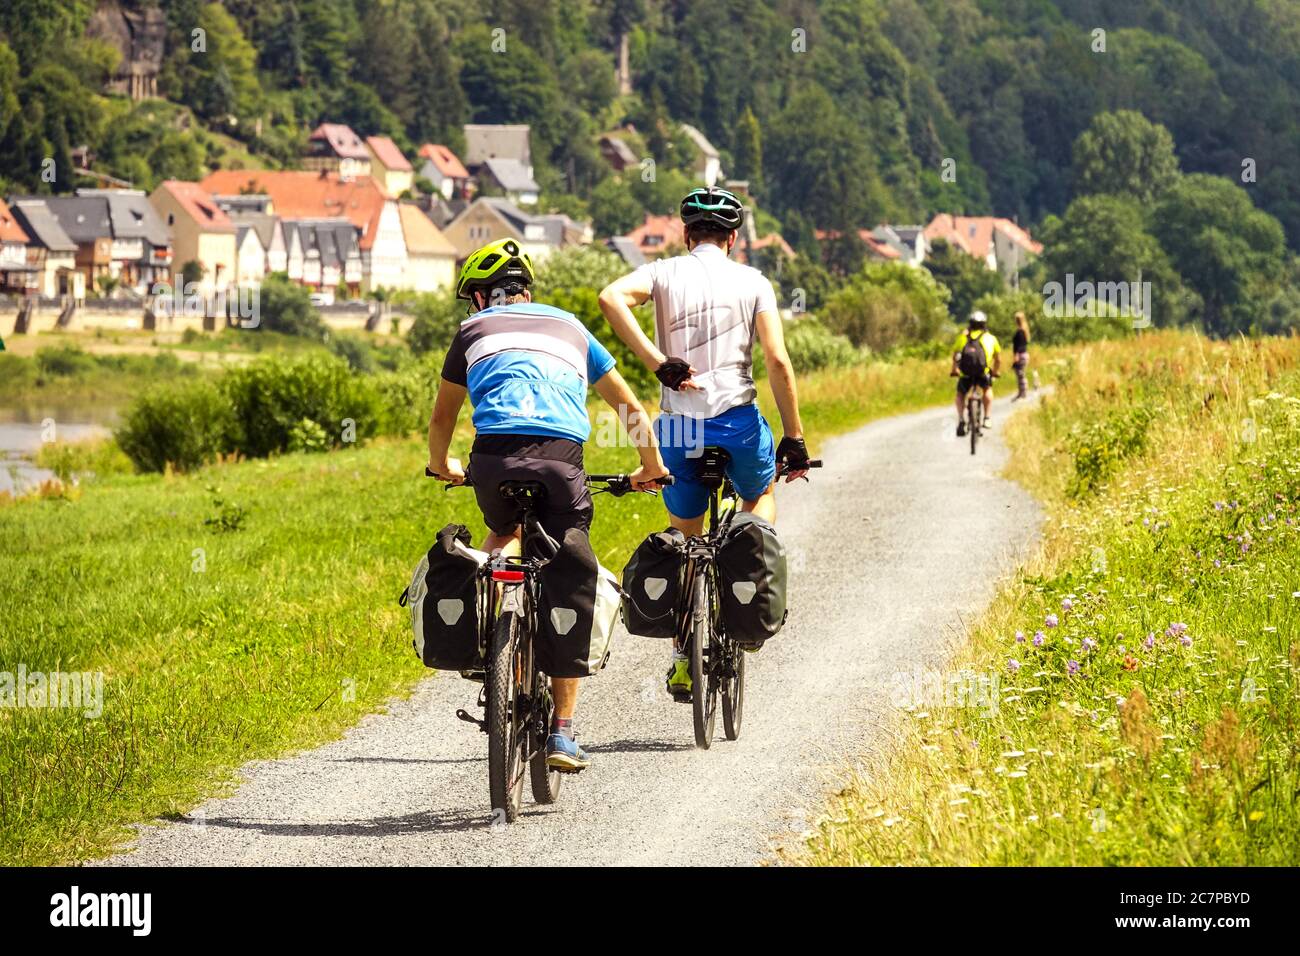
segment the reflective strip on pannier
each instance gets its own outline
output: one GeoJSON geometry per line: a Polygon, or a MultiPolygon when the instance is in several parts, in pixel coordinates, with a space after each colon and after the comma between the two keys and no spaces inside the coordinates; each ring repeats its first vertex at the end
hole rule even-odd
{"type": "Polygon", "coordinates": [[[448,670],[469,670],[482,668],[482,650],[479,645],[479,570],[489,557],[486,553],[469,547],[470,536],[467,527],[452,523],[441,530],[434,545],[420,562],[399,602],[410,608],[414,650],[427,667],[448,670]]]}
{"type": "Polygon", "coordinates": [[[676,629],[676,616],[685,566],[685,537],[680,530],[671,528],[648,536],[635,550],[623,572],[623,617],[628,633],[640,636],[659,638],[673,637],[676,629]]]}
{"type": "Polygon", "coordinates": [[[721,584],[720,599],[724,627],[731,638],[742,643],[759,644],[777,634],[785,622],[787,610],[787,567],[785,551],[771,524],[754,514],[744,512],[735,514],[718,550],[717,565],[721,584]]]}

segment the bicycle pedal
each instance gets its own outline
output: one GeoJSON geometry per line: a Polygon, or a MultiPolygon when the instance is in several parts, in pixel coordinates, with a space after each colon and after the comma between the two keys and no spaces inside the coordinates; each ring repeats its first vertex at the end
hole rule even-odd
{"type": "Polygon", "coordinates": [[[457,718],[462,721],[476,725],[482,732],[487,733],[487,724],[486,720],[475,718],[463,709],[457,709],[456,714],[457,718]]]}

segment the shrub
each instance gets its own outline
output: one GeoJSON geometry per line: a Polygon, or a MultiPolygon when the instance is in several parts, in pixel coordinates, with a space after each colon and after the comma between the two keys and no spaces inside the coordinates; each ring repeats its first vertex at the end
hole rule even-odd
{"type": "Polygon", "coordinates": [[[236,412],[228,394],[208,381],[197,381],[178,387],[174,385],[159,385],[148,390],[135,401],[114,437],[118,445],[139,471],[163,471],[168,464],[181,471],[198,468],[229,449],[236,430],[236,412]]]}
{"type": "Polygon", "coordinates": [[[341,445],[345,419],[355,423],[355,440],[360,441],[377,433],[382,413],[377,392],[370,380],[354,376],[344,362],[332,357],[313,355],[294,359],[270,358],[228,372],[222,382],[222,389],[238,413],[239,427],[234,444],[235,449],[250,457],[260,457],[290,449],[295,429],[306,419],[318,424],[330,438],[330,446],[341,445]]]}
{"type": "Polygon", "coordinates": [[[258,304],[260,322],[256,327],[261,330],[279,332],[290,335],[319,339],[323,337],[324,329],[319,313],[311,302],[309,292],[303,287],[291,281],[284,273],[273,273],[265,278],[260,286],[258,304]]]}
{"type": "Polygon", "coordinates": [[[95,366],[95,358],[74,345],[60,345],[38,349],[35,357],[38,373],[43,377],[68,377],[78,375],[90,370],[95,366]]]}
{"type": "Polygon", "coordinates": [[[131,472],[133,463],[112,438],[70,442],[57,442],[41,446],[35,457],[35,464],[54,473],[61,481],[68,482],[75,478],[82,479],[131,472]]]}
{"type": "Polygon", "coordinates": [[[440,376],[438,367],[432,363],[425,363],[404,371],[376,376],[374,380],[381,411],[378,433],[388,435],[405,435],[424,430],[427,426],[440,376]]]}
{"type": "Polygon", "coordinates": [[[375,350],[369,341],[356,335],[346,334],[331,335],[328,344],[329,350],[335,355],[344,360],[353,371],[365,373],[373,373],[377,366],[375,350]]]}
{"type": "Polygon", "coordinates": [[[847,336],[857,346],[865,345],[875,351],[885,351],[900,345],[931,339],[946,326],[948,293],[926,270],[893,263],[869,263],[840,290],[830,297],[823,312],[825,323],[830,330],[847,336]]]}
{"type": "Polygon", "coordinates": [[[446,350],[465,315],[465,304],[449,292],[438,294],[428,294],[420,296],[411,308],[415,319],[405,338],[412,352],[419,355],[446,350]]]}

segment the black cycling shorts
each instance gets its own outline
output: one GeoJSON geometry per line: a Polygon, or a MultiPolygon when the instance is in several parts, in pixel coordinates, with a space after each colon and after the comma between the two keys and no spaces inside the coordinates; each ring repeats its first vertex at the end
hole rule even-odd
{"type": "Polygon", "coordinates": [[[537,512],[539,523],[554,540],[561,541],[570,527],[589,531],[593,513],[592,501],[586,482],[581,442],[545,436],[511,435],[484,435],[476,438],[471,454],[467,473],[473,485],[478,505],[490,530],[498,534],[510,534],[519,524],[518,508],[515,502],[502,498],[499,493],[500,483],[509,480],[538,481],[546,487],[545,501],[537,512]]]}
{"type": "Polygon", "coordinates": [[[973,384],[977,384],[981,387],[986,389],[991,388],[993,384],[991,374],[987,372],[982,376],[978,378],[967,376],[960,376],[957,381],[956,390],[958,395],[964,395],[970,391],[973,384]]]}

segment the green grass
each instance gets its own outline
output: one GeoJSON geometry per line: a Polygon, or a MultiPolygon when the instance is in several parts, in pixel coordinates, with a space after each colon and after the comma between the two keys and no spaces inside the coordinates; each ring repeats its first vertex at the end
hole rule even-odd
{"type": "MultiPolygon", "coordinates": [[[[70,709],[0,709],[0,863],[64,863],[101,855],[122,841],[126,824],[182,813],[218,787],[243,763],[323,742],[427,674],[411,651],[408,617],[395,601],[436,530],[453,519],[467,523],[477,538],[484,532],[471,496],[420,478],[426,455],[422,439],[411,438],[326,454],[302,454],[210,466],[189,476],[123,475],[102,463],[121,460],[111,447],[42,452],[49,464],[100,472],[69,495],[0,505],[0,670],[103,672],[105,676],[103,716],[91,720],[70,709]]],[[[803,379],[803,411],[814,452],[826,437],[873,417],[913,409],[947,397],[951,384],[934,365],[844,369],[803,379]]],[[[638,540],[667,523],[660,502],[644,496],[599,499],[592,538],[602,563],[619,570],[638,540]]],[[[624,471],[636,465],[631,449],[587,448],[591,471],[624,471]]],[[[456,447],[464,458],[469,433],[463,429],[456,447]]]]}
{"type": "Polygon", "coordinates": [[[150,385],[186,381],[208,373],[195,364],[184,362],[170,354],[93,354],[82,350],[78,344],[55,340],[55,344],[43,345],[32,358],[0,351],[0,408],[29,415],[66,414],[81,416],[92,415],[101,420],[114,409],[124,405],[150,385]]]}
{"type": "Polygon", "coordinates": [[[1081,349],[1040,411],[1011,421],[1012,472],[1048,504],[1047,535],[1040,558],[1006,586],[943,676],[952,686],[996,686],[997,709],[956,697],[899,710],[893,750],[835,799],[799,861],[835,865],[1295,865],[1300,859],[1300,820],[1297,816],[1300,664],[1300,339],[1211,344],[1188,334],[1169,333],[1081,349]]]}

